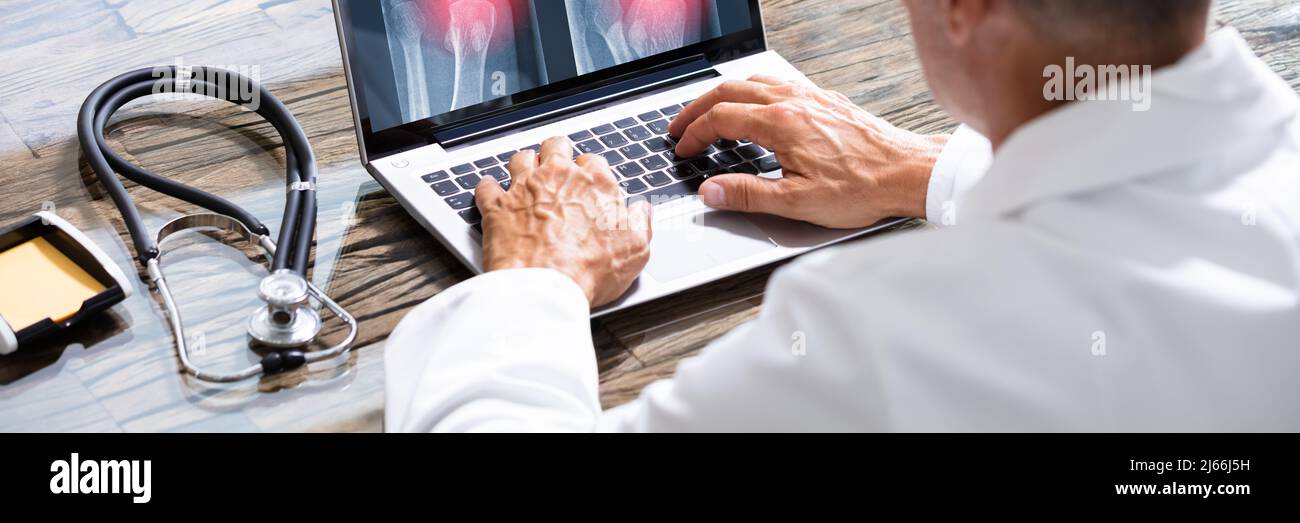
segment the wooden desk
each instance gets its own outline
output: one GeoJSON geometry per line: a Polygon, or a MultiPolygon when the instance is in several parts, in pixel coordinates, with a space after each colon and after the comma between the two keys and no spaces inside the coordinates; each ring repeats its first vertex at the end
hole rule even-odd
{"type": "MultiPolygon", "coordinates": [[[[360,169],[329,1],[193,0],[187,2],[56,0],[9,0],[0,9],[0,197],[0,223],[10,223],[50,205],[107,249],[123,268],[135,268],[119,215],[80,162],[73,119],[82,100],[100,82],[132,68],[173,63],[178,57],[190,64],[258,66],[263,81],[290,106],[310,135],[321,165],[321,222],[314,279],[361,320],[360,346],[343,369],[283,376],[252,385],[210,386],[181,376],[162,311],[147,287],[137,279],[133,297],[77,332],[0,359],[0,431],[186,431],[381,430],[383,401],[382,340],[409,309],[471,275],[360,169]]],[[[838,90],[898,125],[924,132],[945,132],[955,125],[932,103],[912,50],[905,13],[897,1],[775,0],[763,2],[772,46],[822,86],[838,90]]],[[[282,150],[272,129],[255,116],[212,101],[132,104],[117,119],[109,139],[126,157],[150,170],[230,197],[276,225],[283,195],[282,150]]],[[[679,361],[758,313],[770,267],[592,323],[600,360],[603,403],[609,407],[631,399],[648,383],[671,375],[679,361]]],[[[253,290],[261,269],[237,250],[216,247],[210,239],[195,234],[194,244],[175,260],[172,273],[187,324],[209,350],[197,356],[214,365],[244,365],[252,358],[242,343],[244,317],[256,304],[253,290]]],[[[1222,1],[1218,21],[1238,26],[1256,48],[1292,85],[1300,85],[1300,9],[1293,1],[1222,1]]],[[[149,191],[132,189],[152,230],[191,207],[149,191]]]]}

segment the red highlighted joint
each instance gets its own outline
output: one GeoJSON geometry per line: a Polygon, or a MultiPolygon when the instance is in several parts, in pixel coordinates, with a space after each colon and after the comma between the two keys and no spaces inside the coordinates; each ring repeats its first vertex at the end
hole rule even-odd
{"type": "Polygon", "coordinates": [[[422,4],[432,41],[439,43],[449,52],[456,53],[458,48],[463,52],[494,52],[504,47],[513,46],[515,29],[514,24],[514,13],[525,12],[527,2],[523,0],[419,0],[422,4]]]}

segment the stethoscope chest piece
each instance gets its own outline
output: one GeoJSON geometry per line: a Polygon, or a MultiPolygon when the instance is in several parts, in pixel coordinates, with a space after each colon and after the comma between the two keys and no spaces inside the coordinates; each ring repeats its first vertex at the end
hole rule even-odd
{"type": "Polygon", "coordinates": [[[250,318],[247,329],[249,336],[259,343],[275,348],[296,348],[305,346],[315,339],[322,327],[321,316],[308,304],[309,287],[305,279],[292,271],[281,269],[263,279],[259,286],[259,295],[266,304],[258,308],[250,318]]]}
{"type": "Polygon", "coordinates": [[[183,216],[165,224],[158,233],[156,256],[149,258],[146,265],[150,279],[163,301],[176,343],[177,352],[185,372],[202,380],[214,382],[235,382],[263,375],[276,374],[299,368],[305,365],[341,356],[349,351],[358,334],[357,321],[345,309],[296,271],[285,269],[274,270],[259,283],[258,295],[265,304],[254,311],[247,324],[248,334],[257,342],[276,350],[264,356],[258,364],[235,372],[223,373],[205,371],[190,360],[187,339],[179,308],[164,274],[162,262],[167,255],[171,238],[184,231],[206,228],[214,228],[233,233],[262,248],[268,257],[273,258],[277,250],[276,245],[268,236],[256,234],[237,219],[222,215],[204,213],[183,216]],[[348,333],[342,341],[324,350],[305,352],[298,349],[311,343],[322,329],[322,317],[312,303],[318,303],[348,326],[348,333]]]}

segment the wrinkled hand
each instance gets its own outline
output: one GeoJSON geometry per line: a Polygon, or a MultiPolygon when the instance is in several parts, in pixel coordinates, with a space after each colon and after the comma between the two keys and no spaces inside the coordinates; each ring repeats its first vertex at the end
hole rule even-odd
{"type": "Polygon", "coordinates": [[[744,174],[728,174],[711,178],[699,188],[702,201],[713,208],[771,214],[833,228],[861,228],[890,217],[924,217],[929,177],[948,136],[925,136],[902,130],[856,106],[843,94],[757,75],[747,81],[728,81],[688,106],[669,127],[670,135],[681,138],[676,151],[680,157],[695,157],[719,139],[749,140],[774,152],[783,168],[784,179],[771,180],[744,174]]]}
{"type": "Polygon", "coordinates": [[[544,268],[556,270],[570,277],[584,290],[593,308],[606,305],[623,296],[649,261],[651,233],[649,205],[642,201],[626,208],[606,160],[589,154],[572,161],[573,144],[568,138],[558,137],[545,141],[539,154],[527,149],[515,155],[509,165],[513,181],[508,193],[491,177],[484,178],[476,190],[476,199],[483,218],[483,249],[485,270],[490,271],[519,268],[544,268]]]}

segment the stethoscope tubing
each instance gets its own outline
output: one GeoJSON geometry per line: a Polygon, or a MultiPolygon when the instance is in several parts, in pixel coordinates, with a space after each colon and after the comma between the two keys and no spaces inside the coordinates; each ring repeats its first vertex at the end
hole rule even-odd
{"type": "MultiPolygon", "coordinates": [[[[179,77],[174,67],[139,69],[116,77],[96,88],[83,104],[78,116],[78,138],[87,161],[121,212],[141,265],[157,255],[157,246],[150,237],[136,207],[115,172],[143,186],[221,214],[238,219],[254,232],[268,235],[268,229],[250,213],[223,198],[151,173],[123,159],[106,144],[104,130],[111,116],[124,105],[134,100],[162,92],[217,93],[224,100],[253,109],[270,123],[285,140],[286,173],[289,184],[300,182],[315,185],[316,171],[313,151],[304,131],[287,108],[263,86],[233,72],[195,67],[187,88],[182,92],[177,85],[179,77]],[[253,99],[240,99],[238,90],[225,89],[236,82],[247,82],[259,91],[255,108],[253,99]],[[223,85],[207,82],[214,75],[226,77],[223,85]],[[170,84],[157,77],[160,71],[170,71],[170,84]]],[[[316,223],[316,205],[313,191],[288,191],[277,244],[284,247],[275,255],[272,271],[286,268],[305,274],[316,223]]]]}
{"type": "Polygon", "coordinates": [[[78,139],[87,162],[121,213],[139,261],[163,301],[184,372],[201,380],[220,383],[235,382],[341,356],[349,351],[359,331],[355,318],[308,280],[308,294],[347,324],[350,331],[343,341],[324,350],[310,352],[290,351],[266,355],[259,364],[232,373],[208,372],[191,362],[184,327],[178,307],[162,270],[163,243],[170,234],[196,227],[216,227],[236,232],[262,248],[271,260],[271,272],[287,269],[305,278],[316,225],[316,169],[314,155],[306,134],[287,107],[264,87],[239,73],[195,66],[181,89],[179,71],[169,67],[138,69],[114,78],[96,88],[82,105],[78,117],[78,139]],[[271,241],[269,229],[250,213],[226,199],[149,172],[123,159],[105,143],[105,129],[112,115],[129,102],[156,94],[180,92],[213,94],[217,98],[254,110],[273,126],[285,142],[287,193],[278,241],[271,241]],[[150,236],[135,204],[116,173],[140,185],[206,209],[212,214],[192,214],[173,220],[162,228],[156,241],[150,236]],[[233,85],[255,85],[258,97],[243,99],[233,85]],[[160,73],[168,73],[170,77],[159,78],[160,73]]]}

